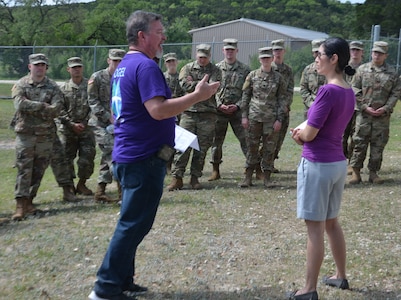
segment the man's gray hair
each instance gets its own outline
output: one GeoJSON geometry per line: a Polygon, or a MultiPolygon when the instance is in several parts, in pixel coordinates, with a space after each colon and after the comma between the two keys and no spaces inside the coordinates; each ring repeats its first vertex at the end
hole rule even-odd
{"type": "Polygon", "coordinates": [[[151,23],[162,19],[161,15],[155,13],[138,10],[130,15],[126,23],[126,33],[128,45],[136,45],[138,41],[138,31],[148,32],[151,23]]]}

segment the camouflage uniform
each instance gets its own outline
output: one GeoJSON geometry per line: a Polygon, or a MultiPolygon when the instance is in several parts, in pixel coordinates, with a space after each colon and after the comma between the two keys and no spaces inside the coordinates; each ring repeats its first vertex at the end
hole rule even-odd
{"type": "Polygon", "coordinates": [[[179,74],[178,72],[174,74],[170,74],[166,71],[164,74],[167,83],[172,93],[172,98],[176,98],[185,95],[185,91],[182,88],[179,81],[179,74]]]}
{"type": "Polygon", "coordinates": [[[304,68],[301,76],[300,85],[300,92],[305,108],[304,115],[306,119],[307,112],[309,108],[314,101],[316,97],[317,93],[319,89],[322,85],[326,84],[326,80],[325,76],[317,73],[315,61],[304,68]]]}
{"type": "MultiPolygon", "coordinates": [[[[208,150],[212,144],[215,130],[216,114],[216,103],[215,96],[212,97],[202,102],[197,103],[190,107],[181,114],[180,126],[197,135],[200,149],[201,151],[193,150],[190,173],[196,179],[202,176],[203,169],[206,155],[208,150]]],[[[203,67],[199,65],[197,61],[195,61],[185,65],[180,71],[179,78],[181,86],[186,93],[190,93],[194,91],[195,87],[199,81],[203,78],[205,74],[209,74],[209,82],[221,81],[221,71],[214,64],[210,63],[203,67]],[[187,81],[188,75],[192,77],[193,81],[187,81]]],[[[172,175],[177,178],[182,178],[189,160],[191,149],[190,147],[183,153],[176,153],[172,175]]]]}
{"type": "Polygon", "coordinates": [[[14,105],[17,111],[14,129],[16,133],[16,165],[18,169],[15,191],[15,195],[16,199],[26,198],[33,199],[36,195],[45,171],[49,164],[51,156],[56,130],[54,118],[58,116],[62,103],[62,94],[57,84],[53,81],[46,77],[39,83],[34,83],[30,74],[17,81],[12,90],[12,96],[14,100],[14,105]]]}
{"type": "Polygon", "coordinates": [[[363,164],[366,157],[368,147],[370,144],[370,156],[368,166],[369,170],[375,172],[379,171],[381,167],[384,148],[388,141],[389,137],[390,116],[397,101],[401,95],[401,83],[394,68],[385,63],[380,67],[376,67],[370,62],[360,66],[357,70],[352,83],[357,102],[357,110],[355,131],[353,138],[355,145],[350,164],[354,168],[363,168],[363,164]],[[367,107],[377,108],[384,107],[386,112],[381,117],[375,117],[364,112],[367,107]]]}
{"type": "Polygon", "coordinates": [[[88,101],[91,111],[91,116],[87,124],[91,126],[95,135],[96,141],[101,151],[100,169],[97,183],[112,183],[112,153],[114,142],[114,135],[106,129],[111,123],[110,92],[110,83],[111,77],[108,68],[96,72],[91,76],[88,82],[88,101]]]}
{"type": "MultiPolygon", "coordinates": [[[[302,73],[300,83],[300,93],[305,107],[304,112],[304,118],[307,119],[307,112],[309,108],[315,99],[320,86],[326,84],[326,80],[325,76],[317,74],[316,65],[313,61],[312,63],[305,67],[302,73]]],[[[316,40],[312,40],[311,44],[312,48],[312,53],[315,53],[319,51],[319,48],[324,41],[324,39],[318,39],[316,40]]]]}
{"type": "Polygon", "coordinates": [[[78,177],[81,179],[88,179],[92,175],[94,168],[94,159],[96,154],[94,134],[91,129],[87,126],[85,128],[82,132],[78,134],[73,131],[71,126],[75,123],[80,123],[87,125],[90,114],[90,110],[87,93],[88,80],[85,77],[79,85],[74,83],[71,78],[60,87],[64,95],[64,105],[59,118],[60,123],[59,130],[66,155],[68,164],[68,168],[70,175],[74,178],[76,177],[74,169],[74,160],[78,152],[79,157],[77,161],[78,171],[78,177]]]}
{"type": "Polygon", "coordinates": [[[285,81],[286,87],[285,112],[284,116],[282,120],[282,126],[278,136],[277,145],[275,151],[274,158],[278,158],[278,155],[280,151],[285,138],[288,134],[287,129],[288,131],[290,116],[290,107],[292,103],[293,99],[294,87],[294,77],[293,73],[292,68],[285,63],[278,65],[274,62],[272,62],[272,69],[280,73],[285,81]]]}
{"type": "Polygon", "coordinates": [[[67,158],[65,149],[62,142],[56,131],[54,138],[51,159],[50,164],[51,168],[57,182],[60,187],[68,187],[72,188],[74,184],[73,183],[73,174],[69,170],[69,166],[67,158]]]}
{"type": "Polygon", "coordinates": [[[227,105],[232,104],[237,105],[238,109],[237,111],[230,115],[224,113],[217,110],[217,117],[215,135],[211,151],[211,163],[216,164],[220,164],[222,161],[222,148],[229,123],[240,144],[242,151],[245,157],[247,150],[245,132],[241,122],[241,113],[240,109],[242,94],[242,87],[246,77],[250,73],[250,68],[246,65],[238,61],[231,65],[224,60],[215,65],[222,71],[222,80],[220,89],[216,95],[216,101],[217,107],[223,104],[227,105]]]}
{"type": "Polygon", "coordinates": [[[249,128],[247,131],[247,146],[248,148],[246,161],[248,166],[254,166],[258,164],[260,160],[259,151],[259,146],[262,138],[262,148],[263,150],[261,164],[261,168],[263,172],[273,172],[273,167],[274,155],[278,137],[278,133],[273,132],[273,125],[277,119],[281,123],[285,116],[286,112],[287,95],[286,91],[287,85],[283,77],[277,72],[272,70],[266,74],[261,68],[250,72],[247,77],[243,87],[243,92],[241,108],[242,112],[242,118],[249,118],[249,128]]]}
{"type": "MultiPolygon", "coordinates": [[[[343,151],[345,156],[349,161],[351,158],[354,147],[354,142],[352,138],[353,135],[355,131],[355,127],[356,111],[354,111],[354,113],[345,130],[343,136],[343,141],[342,139],[343,147],[343,151]]],[[[361,41],[351,41],[350,44],[350,52],[354,49],[361,51],[365,50],[364,49],[363,44],[361,41]]],[[[362,61],[359,63],[353,63],[351,59],[349,63],[349,64],[353,69],[357,70],[362,63],[362,61]]],[[[354,75],[349,75],[345,74],[345,80],[351,85],[354,75]]],[[[361,59],[362,57],[362,52],[361,54],[361,59]]],[[[347,172],[351,173],[351,171],[347,172]]]]}

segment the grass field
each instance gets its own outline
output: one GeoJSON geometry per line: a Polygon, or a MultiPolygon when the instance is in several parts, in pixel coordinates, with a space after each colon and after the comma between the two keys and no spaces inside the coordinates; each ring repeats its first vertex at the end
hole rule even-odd
{"type": "MultiPolygon", "coordinates": [[[[282,171],[272,177],[281,185],[277,188],[266,190],[260,181],[255,181],[255,186],[249,189],[241,189],[237,186],[243,175],[244,160],[237,141],[230,130],[224,148],[224,161],[221,167],[222,180],[207,183],[212,168],[208,162],[201,180],[204,190],[194,191],[187,186],[181,191],[164,193],[153,228],[138,249],[136,282],[150,288],[150,293],[138,299],[207,299],[211,300],[236,299],[283,299],[286,291],[301,287],[304,283],[306,239],[306,233],[303,221],[296,219],[296,170],[301,150],[290,138],[286,139],[276,166],[282,171]]],[[[0,228],[0,299],[85,299],[92,289],[97,269],[103,258],[118,217],[119,206],[95,204],[90,197],[77,204],[66,204],[61,201],[62,192],[49,169],[46,173],[35,202],[45,212],[37,217],[30,217],[21,222],[5,222],[0,228]]],[[[393,115],[390,142],[386,148],[381,175],[386,181],[383,185],[375,186],[367,183],[367,171],[363,172],[363,184],[356,186],[346,186],[340,217],[347,243],[347,272],[351,290],[343,291],[319,285],[318,290],[321,299],[401,299],[401,251],[400,219],[401,211],[401,155],[400,151],[401,107],[397,106],[393,115]]],[[[9,218],[14,211],[13,189],[15,183],[14,150],[2,147],[0,165],[0,217],[9,218]]],[[[0,100],[0,139],[3,145],[11,145],[14,135],[7,127],[13,112],[12,102],[0,100]]],[[[303,120],[301,98],[296,94],[291,115],[291,126],[297,125],[303,120]]],[[[321,276],[335,272],[333,260],[328,250],[321,269],[321,276]]],[[[96,185],[97,169],[88,184],[93,189],[96,185]]],[[[115,185],[108,190],[116,197],[115,185]]],[[[167,175],[165,185],[172,178],[167,175]]],[[[97,156],[96,167],[100,164],[97,156]]]]}

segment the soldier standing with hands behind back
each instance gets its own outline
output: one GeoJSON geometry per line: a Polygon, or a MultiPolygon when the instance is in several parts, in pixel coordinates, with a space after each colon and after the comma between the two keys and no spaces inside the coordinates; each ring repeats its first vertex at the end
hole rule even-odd
{"type": "Polygon", "coordinates": [[[12,96],[16,110],[16,119],[14,130],[16,133],[16,165],[18,169],[15,188],[16,211],[12,218],[14,220],[22,220],[26,214],[33,214],[37,211],[33,204],[33,200],[36,196],[45,171],[49,164],[51,157],[53,143],[56,132],[56,128],[54,120],[59,114],[62,103],[62,94],[57,84],[46,76],[49,63],[47,57],[41,53],[29,55],[29,62],[28,66],[30,73],[26,76],[20,79],[12,88],[12,96]]]}

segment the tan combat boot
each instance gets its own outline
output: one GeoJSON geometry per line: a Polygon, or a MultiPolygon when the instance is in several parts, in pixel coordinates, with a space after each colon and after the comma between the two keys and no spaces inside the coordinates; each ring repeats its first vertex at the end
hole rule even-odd
{"type": "Polygon", "coordinates": [[[219,170],[219,164],[215,163],[213,163],[213,171],[211,175],[208,179],[208,181],[212,181],[217,180],[221,178],[219,170]]]}
{"type": "Polygon", "coordinates": [[[173,179],[171,183],[167,187],[168,191],[181,190],[183,187],[183,181],[181,177],[173,177],[173,179]]]}
{"type": "Polygon", "coordinates": [[[257,180],[264,180],[264,175],[261,169],[261,168],[260,164],[257,164],[255,168],[255,176],[257,180]]]}
{"type": "Polygon", "coordinates": [[[267,188],[272,188],[274,186],[271,181],[271,172],[269,171],[265,171],[264,174],[264,186],[267,188]]]}
{"type": "Polygon", "coordinates": [[[14,215],[12,216],[12,220],[19,221],[21,221],[25,216],[25,210],[27,198],[25,197],[20,197],[16,198],[16,211],[14,215]]]}
{"type": "Polygon", "coordinates": [[[349,182],[349,184],[359,184],[361,182],[360,169],[361,168],[354,168],[353,166],[352,171],[352,177],[349,182]]]}
{"type": "Polygon", "coordinates": [[[376,171],[370,171],[369,176],[369,182],[375,184],[383,184],[384,182],[384,180],[377,175],[376,171]]]}
{"type": "Polygon", "coordinates": [[[241,182],[240,186],[241,188],[245,188],[249,187],[253,185],[252,182],[252,176],[254,171],[254,167],[253,166],[251,167],[247,167],[245,171],[245,177],[243,181],[241,182]]]}
{"type": "Polygon", "coordinates": [[[93,191],[89,189],[86,185],[86,179],[79,179],[79,181],[76,187],[76,193],[81,194],[85,196],[88,196],[93,195],[93,191]]]}
{"type": "Polygon", "coordinates": [[[34,215],[41,212],[41,210],[37,209],[33,203],[33,199],[32,197],[28,197],[26,200],[25,212],[26,214],[30,214],[34,215]]]}
{"type": "Polygon", "coordinates": [[[190,184],[192,187],[192,189],[197,190],[202,189],[202,185],[199,183],[198,179],[199,178],[193,175],[191,175],[190,184]]]}
{"type": "Polygon", "coordinates": [[[349,165],[348,164],[347,171],[347,175],[352,175],[353,172],[352,171],[353,168],[349,165]]]}
{"type": "Polygon", "coordinates": [[[94,195],[94,200],[98,202],[106,202],[108,203],[117,202],[117,200],[115,200],[107,196],[105,192],[106,187],[106,183],[99,183],[97,187],[97,189],[94,195]]]}
{"type": "Polygon", "coordinates": [[[73,186],[69,185],[65,186],[63,186],[63,200],[67,202],[76,202],[80,201],[75,195],[75,190],[73,186]]]}

